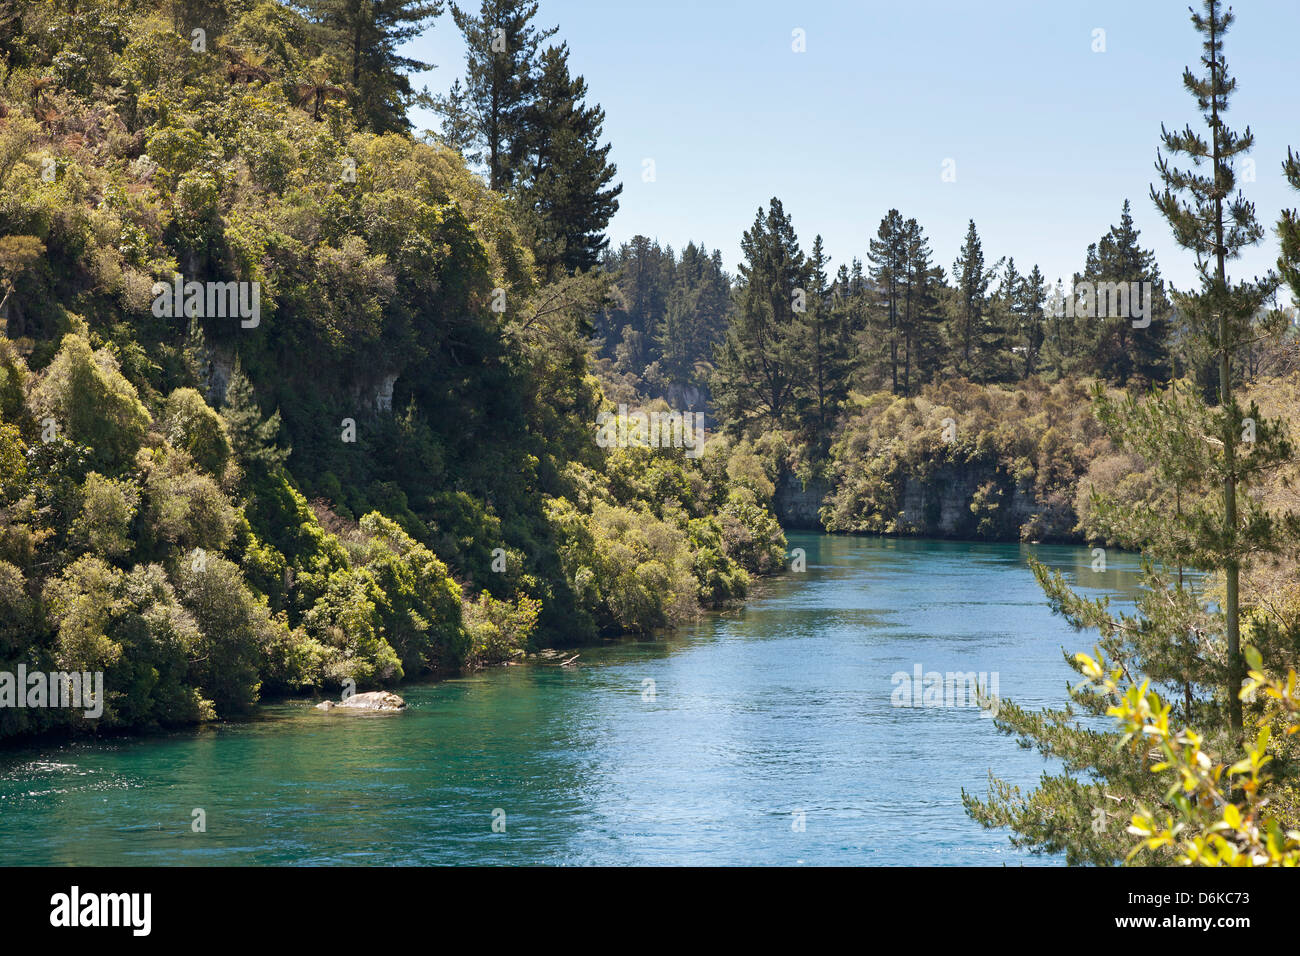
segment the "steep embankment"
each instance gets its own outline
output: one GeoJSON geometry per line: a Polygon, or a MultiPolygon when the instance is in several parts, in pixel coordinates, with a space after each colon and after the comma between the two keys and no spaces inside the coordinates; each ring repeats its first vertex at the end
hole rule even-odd
{"type": "Polygon", "coordinates": [[[808,463],[787,452],[780,456],[773,505],[784,526],[842,532],[994,540],[1080,540],[1078,522],[1086,497],[1080,486],[1092,463],[1109,451],[1111,443],[1092,414],[1087,381],[1064,381],[1050,386],[1033,379],[1013,389],[956,382],[929,387],[913,398],[882,393],[858,398],[832,443],[829,461],[808,463]]]}
{"type": "Polygon", "coordinates": [[[594,439],[596,414],[607,405],[587,360],[586,320],[603,299],[607,279],[580,275],[543,286],[517,213],[447,149],[372,128],[356,94],[298,13],[270,0],[231,0],[205,5],[202,40],[157,3],[84,2],[74,9],[48,2],[25,5],[0,34],[0,281],[7,338],[0,338],[0,670],[103,672],[104,715],[93,722],[72,708],[0,708],[0,736],[52,728],[151,727],[239,714],[264,694],[382,684],[518,657],[527,647],[665,625],[744,594],[749,577],[778,565],[785,544],[760,495],[730,480],[724,463],[675,448],[600,448],[594,439]]]}

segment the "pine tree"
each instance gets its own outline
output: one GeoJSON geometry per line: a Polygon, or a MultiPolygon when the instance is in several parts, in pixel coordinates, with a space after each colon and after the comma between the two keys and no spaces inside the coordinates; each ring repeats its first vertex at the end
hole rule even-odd
{"type": "Polygon", "coordinates": [[[736,429],[751,421],[764,420],[773,427],[788,425],[798,391],[809,378],[800,338],[803,326],[796,318],[807,307],[809,268],[791,222],[778,198],[773,197],[766,215],[760,207],[752,227],[743,234],[741,248],[746,260],[740,267],[736,310],[718,355],[713,390],[721,419],[736,429]]]}
{"type": "Polygon", "coordinates": [[[905,284],[901,322],[904,347],[902,394],[912,394],[915,385],[927,380],[942,367],[941,309],[939,293],[944,284],[942,269],[933,265],[928,240],[915,218],[905,222],[905,284]]]}
{"type": "MultiPolygon", "coordinates": [[[[1112,226],[1108,234],[1092,247],[1083,278],[1096,286],[1100,283],[1118,283],[1129,290],[1128,315],[1119,317],[1096,314],[1087,317],[1093,331],[1089,338],[1092,352],[1090,371],[1118,385],[1126,385],[1133,376],[1147,382],[1167,380],[1171,371],[1167,340],[1169,306],[1153,251],[1142,249],[1138,241],[1140,233],[1133,225],[1129,201],[1124,201],[1119,225],[1112,226]],[[1133,318],[1149,309],[1150,324],[1143,328],[1133,326],[1133,318]],[[1150,285],[1150,302],[1146,297],[1148,281],[1150,285]]],[[[1098,314],[1103,303],[1109,308],[1107,297],[1097,292],[1098,314]]]]}
{"type": "Polygon", "coordinates": [[[467,114],[473,119],[473,148],[465,154],[468,160],[486,165],[490,189],[502,191],[512,184],[529,148],[529,114],[539,76],[538,49],[558,28],[539,30],[532,25],[539,4],[525,0],[483,0],[477,17],[453,4],[451,10],[454,21],[463,34],[467,48],[467,72],[464,85],[456,97],[439,98],[434,106],[457,129],[467,114]]]}
{"type": "MultiPolygon", "coordinates": [[[[1292,293],[1293,303],[1300,309],[1300,214],[1294,208],[1282,211],[1277,228],[1281,247],[1278,263],[1281,278],[1289,287],[1292,293]]],[[[1290,185],[1296,190],[1300,190],[1300,157],[1288,147],[1288,156],[1283,165],[1283,172],[1290,185]]]]}
{"type": "Polygon", "coordinates": [[[603,264],[604,270],[615,275],[613,305],[597,318],[597,333],[604,340],[602,354],[613,357],[620,372],[643,377],[647,367],[660,357],[654,339],[663,321],[676,269],[676,259],[671,248],[666,249],[644,236],[638,235],[615,251],[607,251],[603,264]]]}
{"type": "Polygon", "coordinates": [[[883,335],[880,340],[886,352],[892,392],[899,394],[900,307],[907,268],[907,231],[902,217],[897,209],[890,209],[878,227],[877,238],[870,239],[868,257],[871,267],[868,273],[878,292],[883,335]]]}
{"type": "Polygon", "coordinates": [[[617,209],[622,185],[611,185],[617,168],[608,162],[609,144],[599,145],[605,113],[599,106],[585,106],[587,88],[583,78],[569,75],[567,45],[548,47],[541,59],[535,94],[527,112],[527,152],[519,199],[535,222],[537,261],[545,276],[556,279],[558,269],[570,273],[593,268],[608,242],[603,232],[617,209]]]}
{"type": "Polygon", "coordinates": [[[1021,285],[1018,308],[1021,324],[1018,337],[1024,350],[1024,366],[1023,377],[1027,379],[1037,372],[1045,336],[1045,307],[1047,300],[1046,283],[1037,263],[1021,285]]]}
{"type": "MultiPolygon", "coordinates": [[[[1296,539],[1296,515],[1271,513],[1250,490],[1291,462],[1293,453],[1283,422],[1264,419],[1254,403],[1244,410],[1232,392],[1231,357],[1246,335],[1274,280],[1229,284],[1225,263],[1262,235],[1250,204],[1233,191],[1233,158],[1250,147],[1251,134],[1236,135],[1221,122],[1236,81],[1229,78],[1222,51],[1223,37],[1233,18],[1214,0],[1205,0],[1205,13],[1191,16],[1204,38],[1206,77],[1185,72],[1184,85],[1197,98],[1209,130],[1208,141],[1190,130],[1161,133],[1165,148],[1210,165],[1207,173],[1178,171],[1160,154],[1156,165],[1166,189],[1151,194],[1182,246],[1196,253],[1201,291],[1174,295],[1199,349],[1219,360],[1218,406],[1208,406],[1197,389],[1182,381],[1141,401],[1131,394],[1115,401],[1098,385],[1094,393],[1099,417],[1118,447],[1149,462],[1157,489],[1153,501],[1134,503],[1094,496],[1094,509],[1107,540],[1144,551],[1144,583],[1135,614],[1114,613],[1108,599],[1092,600],[1073,594],[1060,575],[1035,562],[1033,568],[1054,609],[1079,628],[1097,628],[1105,672],[1115,669],[1134,685],[1144,681],[1168,703],[1168,725],[1197,728],[1207,753],[1235,752],[1243,736],[1241,625],[1249,613],[1252,640],[1266,669],[1278,673],[1294,662],[1294,646],[1260,609],[1239,606],[1239,575],[1248,560],[1259,562],[1296,539]],[[1184,566],[1210,572],[1222,580],[1223,599],[1211,599],[1201,584],[1183,577],[1184,566]]],[[[1046,850],[1064,850],[1070,862],[1110,863],[1123,858],[1131,843],[1124,824],[1138,811],[1178,812],[1181,791],[1151,772],[1147,741],[1077,725],[1074,707],[1034,714],[1004,701],[995,720],[999,730],[1033,742],[1042,753],[1062,760],[1066,775],[1045,775],[1038,789],[1028,795],[994,779],[987,802],[962,794],[969,813],[987,826],[1011,826],[1016,843],[1046,850]]],[[[1086,714],[1103,716],[1111,700],[1086,684],[1070,688],[1072,701],[1086,714]]],[[[1087,675],[1088,663],[1066,655],[1075,671],[1087,675]]],[[[1151,862],[1170,862],[1167,849],[1151,862]]],[[[1253,705],[1256,720],[1263,714],[1263,703],[1253,705]]]]}
{"type": "Polygon", "coordinates": [[[848,295],[859,303],[859,308],[854,310],[855,316],[851,328],[851,332],[863,331],[867,326],[867,317],[865,307],[865,298],[868,287],[868,282],[862,260],[856,257],[852,261],[849,278],[848,295]]]}
{"type": "Polygon", "coordinates": [[[708,252],[704,247],[691,242],[683,249],[675,269],[662,320],[654,337],[659,352],[662,374],[667,381],[695,386],[705,384],[713,353],[725,334],[731,305],[730,280],[723,267],[720,251],[708,252]]]}
{"type": "Polygon", "coordinates": [[[409,72],[429,69],[431,65],[399,54],[397,49],[422,31],[442,10],[442,0],[302,0],[308,18],[322,29],[326,43],[346,66],[348,80],[358,100],[359,107],[372,129],[379,133],[407,131],[410,125],[405,115],[414,95],[408,76],[409,72]]]}
{"type": "MultiPolygon", "coordinates": [[[[1044,336],[1039,365],[1040,371],[1058,376],[1088,373],[1094,344],[1088,339],[1091,332],[1088,319],[1066,308],[1066,300],[1073,292],[1059,278],[1047,288],[1044,322],[1044,336]]],[[[1095,246],[1089,246],[1090,260],[1095,257],[1095,246]]],[[[1071,283],[1080,281],[1081,275],[1076,272],[1071,283]]]]}
{"type": "Polygon", "coordinates": [[[435,100],[435,107],[442,119],[439,131],[426,131],[426,135],[461,154],[467,163],[481,163],[482,157],[475,151],[476,133],[476,123],[469,101],[469,97],[460,79],[456,79],[446,95],[435,100]]]}
{"type": "MultiPolygon", "coordinates": [[[[1203,0],[1204,13],[1191,16],[1194,26],[1204,36],[1202,61],[1209,73],[1200,77],[1185,69],[1184,85],[1196,99],[1208,130],[1208,141],[1189,127],[1175,134],[1162,127],[1162,140],[1167,151],[1193,160],[1193,170],[1176,170],[1162,154],[1156,163],[1165,190],[1151,190],[1152,199],[1169,222],[1179,245],[1195,253],[1201,285],[1199,293],[1174,295],[1176,303],[1200,349],[1218,360],[1218,433],[1222,435],[1222,488],[1223,510],[1212,567],[1224,570],[1227,653],[1230,667],[1228,693],[1232,730],[1239,735],[1242,729],[1241,704],[1235,692],[1245,671],[1240,653],[1239,576],[1243,558],[1270,543],[1260,536],[1265,529],[1242,524],[1238,517],[1239,484],[1243,474],[1256,472],[1262,455],[1258,442],[1250,451],[1250,464],[1242,463],[1242,413],[1233,392],[1232,357],[1254,333],[1251,324],[1278,284],[1275,275],[1261,281],[1230,283],[1226,271],[1227,261],[1238,257],[1242,249],[1258,243],[1264,234],[1251,204],[1236,189],[1234,158],[1249,152],[1254,138],[1248,126],[1242,134],[1233,133],[1222,120],[1237,81],[1229,75],[1223,52],[1223,39],[1234,19],[1231,10],[1221,11],[1221,0],[1203,0]],[[1211,166],[1209,176],[1198,170],[1208,160],[1211,166]]],[[[1247,509],[1253,516],[1258,506],[1252,503],[1247,509]]]]}
{"type": "Polygon", "coordinates": [[[1012,381],[1016,376],[1014,365],[1017,334],[1023,323],[1021,312],[1024,278],[1015,266],[1014,258],[1007,260],[999,282],[999,286],[987,309],[979,337],[980,377],[983,381],[1012,381]]]}
{"type": "Polygon", "coordinates": [[[809,281],[806,309],[796,320],[803,330],[797,335],[803,351],[802,363],[808,370],[809,378],[801,396],[806,428],[820,454],[825,456],[829,449],[831,433],[840,404],[848,393],[849,350],[843,311],[836,307],[826,270],[829,261],[823,247],[822,239],[819,234],[815,239],[809,262],[809,281]]]}
{"type": "MultiPolygon", "coordinates": [[[[991,356],[981,347],[985,337],[991,330],[986,327],[988,287],[1001,262],[986,270],[981,243],[974,221],[970,219],[965,240],[953,267],[953,282],[955,287],[953,324],[954,328],[953,338],[960,346],[960,372],[974,378],[980,378],[985,367],[991,363],[991,356]]],[[[999,336],[993,335],[989,344],[995,345],[999,336]]]]}
{"type": "Polygon", "coordinates": [[[280,417],[278,409],[268,418],[263,418],[257,402],[253,386],[236,357],[234,368],[228,381],[220,414],[226,423],[232,450],[241,466],[248,472],[264,473],[274,471],[288,458],[291,450],[278,447],[276,442],[280,427],[280,417]]]}

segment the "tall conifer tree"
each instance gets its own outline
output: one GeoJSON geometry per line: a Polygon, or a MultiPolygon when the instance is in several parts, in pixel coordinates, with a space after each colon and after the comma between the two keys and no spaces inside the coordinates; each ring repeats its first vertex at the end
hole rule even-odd
{"type": "Polygon", "coordinates": [[[464,85],[449,96],[436,100],[436,108],[460,131],[467,116],[472,117],[472,137],[463,137],[473,144],[465,153],[466,158],[486,166],[490,189],[501,191],[512,185],[529,147],[529,113],[539,76],[538,48],[559,28],[538,29],[532,24],[539,4],[525,0],[483,0],[477,17],[454,4],[450,7],[454,21],[463,34],[467,48],[467,72],[464,85]]]}
{"type": "Polygon", "coordinates": [[[970,220],[965,240],[953,267],[953,283],[956,291],[953,300],[953,338],[959,349],[959,368],[964,374],[979,379],[988,361],[988,354],[981,354],[986,328],[988,286],[1000,263],[986,269],[982,246],[974,221],[970,220]]]}
{"type": "MultiPolygon", "coordinates": [[[[1149,383],[1169,380],[1170,362],[1167,340],[1169,305],[1153,250],[1144,250],[1139,243],[1140,232],[1134,226],[1129,202],[1125,199],[1119,222],[1092,248],[1083,278],[1097,286],[1101,283],[1120,283],[1128,291],[1128,316],[1089,315],[1091,358],[1090,371],[1118,385],[1125,385],[1134,377],[1149,383]],[[1150,324],[1142,328],[1134,326],[1133,317],[1149,311],[1150,324]],[[1146,284],[1150,283],[1149,302],[1146,284]]],[[[1098,314],[1103,301],[1109,306],[1108,297],[1097,291],[1098,314]]]]}
{"type": "Polygon", "coordinates": [[[550,46],[541,57],[535,93],[527,114],[527,143],[524,168],[520,184],[520,202],[535,222],[538,264],[551,279],[558,270],[569,273],[593,268],[608,242],[604,231],[617,209],[622,186],[613,182],[617,168],[607,160],[611,145],[600,145],[605,111],[598,105],[588,107],[586,80],[569,74],[567,45],[550,46]]]}
{"type": "Polygon", "coordinates": [[[807,428],[819,453],[824,456],[828,452],[831,433],[840,404],[847,394],[849,354],[845,312],[836,306],[826,270],[829,261],[824,251],[822,239],[819,234],[815,239],[809,262],[809,284],[806,310],[798,317],[803,329],[799,339],[804,353],[802,363],[808,370],[808,381],[801,398],[807,428]]]}
{"type": "Polygon", "coordinates": [[[1038,370],[1042,348],[1045,337],[1045,306],[1047,299],[1046,282],[1039,267],[1036,263],[1023,282],[1020,292],[1019,312],[1021,323],[1019,339],[1024,350],[1023,378],[1028,378],[1038,370]]]}
{"type": "MultiPolygon", "coordinates": [[[[1296,541],[1296,516],[1270,512],[1249,489],[1290,463],[1293,454],[1283,423],[1264,419],[1254,403],[1243,409],[1233,392],[1231,362],[1275,280],[1230,283],[1225,263],[1262,236],[1251,205],[1234,191],[1233,160],[1251,146],[1250,132],[1236,135],[1221,120],[1234,85],[1223,57],[1223,37],[1232,20],[1217,0],[1205,0],[1203,14],[1192,14],[1193,25],[1205,37],[1204,76],[1185,71],[1184,84],[1202,109],[1209,135],[1161,130],[1165,149],[1209,164],[1206,172],[1176,170],[1162,154],[1156,164],[1166,188],[1151,195],[1182,246],[1196,253],[1201,290],[1174,296],[1198,349],[1216,359],[1221,373],[1217,406],[1208,406],[1197,389],[1181,382],[1142,401],[1131,394],[1115,401],[1099,385],[1094,393],[1099,416],[1118,447],[1149,461],[1158,490],[1154,500],[1135,505],[1095,495],[1094,508],[1107,540],[1144,551],[1144,585],[1134,614],[1114,612],[1106,599],[1085,599],[1072,592],[1061,576],[1034,561],[1033,569],[1055,609],[1077,627],[1098,629],[1101,657],[1135,685],[1145,680],[1169,704],[1168,725],[1198,728],[1206,751],[1214,756],[1235,752],[1243,734],[1241,628],[1244,615],[1250,613],[1251,639],[1268,671],[1280,672],[1293,663],[1294,646],[1260,609],[1240,607],[1239,575],[1248,560],[1259,561],[1296,541]],[[1187,566],[1210,572],[1222,582],[1223,600],[1212,600],[1200,583],[1174,571],[1187,566]]],[[[1029,740],[1045,755],[1062,760],[1066,773],[1046,776],[1029,795],[993,779],[987,801],[963,794],[968,811],[985,826],[1011,826],[1016,844],[1066,853],[1068,862],[1110,863],[1124,858],[1132,843],[1125,824],[1139,810],[1181,814],[1179,790],[1153,772],[1146,742],[1077,725],[1075,707],[1033,713],[1003,701],[995,722],[1001,731],[1029,740]]],[[[1086,714],[1103,717],[1111,699],[1084,685],[1070,688],[1073,703],[1086,714]]],[[[1169,850],[1157,850],[1150,862],[1169,862],[1169,850]]],[[[1067,654],[1067,660],[1082,675],[1087,665],[1067,654]]],[[[1263,705],[1255,704],[1253,717],[1261,718],[1263,705]]]]}
{"type": "Polygon", "coordinates": [[[942,269],[932,264],[929,243],[916,219],[912,218],[904,223],[905,245],[905,284],[901,322],[904,351],[902,394],[913,394],[916,386],[928,380],[942,367],[941,323],[942,319],[940,292],[944,284],[942,269]]]}
{"type": "Polygon", "coordinates": [[[876,289],[885,360],[888,364],[890,387],[895,393],[899,392],[900,314],[907,272],[907,232],[903,218],[897,209],[890,209],[879,225],[876,238],[870,239],[868,260],[871,264],[869,275],[876,289]]]}
{"type": "Polygon", "coordinates": [[[766,215],[760,207],[752,227],[743,234],[741,245],[745,261],[741,264],[734,317],[719,351],[713,389],[721,418],[736,427],[757,419],[778,427],[789,424],[799,391],[808,382],[808,367],[800,339],[803,329],[801,314],[808,306],[809,267],[790,220],[779,199],[773,197],[766,215]]]}
{"type": "MultiPolygon", "coordinates": [[[[1296,308],[1300,308],[1300,214],[1294,209],[1287,209],[1282,212],[1277,229],[1281,246],[1281,251],[1278,262],[1281,278],[1289,285],[1296,308]]],[[[1300,190],[1300,157],[1289,148],[1287,158],[1283,165],[1283,173],[1293,189],[1300,190]]]]}
{"type": "Polygon", "coordinates": [[[347,79],[359,100],[361,112],[376,132],[404,132],[410,127],[406,112],[414,93],[408,77],[409,72],[430,69],[430,64],[399,54],[399,48],[422,31],[442,11],[442,0],[303,0],[306,14],[323,32],[327,43],[347,69],[347,79]]]}

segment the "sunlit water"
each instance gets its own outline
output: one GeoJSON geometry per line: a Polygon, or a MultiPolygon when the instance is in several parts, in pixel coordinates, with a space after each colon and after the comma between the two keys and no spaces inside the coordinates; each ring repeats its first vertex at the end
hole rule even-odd
{"type": "Polygon", "coordinates": [[[1055,863],[1012,848],[1004,832],[984,830],[965,816],[960,791],[986,792],[988,771],[1030,788],[1049,764],[996,731],[977,706],[937,708],[891,706],[896,671],[996,672],[1001,696],[1031,708],[1061,704],[1071,672],[1061,654],[1092,645],[1051,614],[1024,560],[1034,552],[1079,586],[1131,598],[1137,559],[1111,552],[1107,572],[1094,572],[1087,549],[795,535],[789,544],[807,551],[807,571],[767,582],[743,611],[712,615],[663,638],[583,649],[578,667],[501,667],[458,680],[400,688],[410,708],[396,715],[355,716],[321,713],[305,701],[266,706],[255,720],[172,734],[0,750],[0,837],[9,864],[865,864],[982,865],[1055,863]],[[193,810],[206,813],[206,833],[192,831],[193,810]]]}

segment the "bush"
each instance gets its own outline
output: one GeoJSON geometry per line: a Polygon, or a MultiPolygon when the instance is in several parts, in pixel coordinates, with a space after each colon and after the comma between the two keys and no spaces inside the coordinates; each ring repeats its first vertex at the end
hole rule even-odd
{"type": "Polygon", "coordinates": [[[166,398],[161,421],[169,444],[188,453],[196,465],[219,480],[223,477],[231,454],[231,447],[225,422],[204,400],[198,391],[191,388],[181,388],[174,391],[166,398]]]}
{"type": "Polygon", "coordinates": [[[70,439],[91,449],[94,463],[113,471],[129,464],[145,439],[151,420],[135,389],[120,372],[112,355],[105,350],[93,351],[85,337],[77,333],[64,336],[61,348],[33,391],[32,406],[38,418],[50,418],[70,439]]]}
{"type": "Polygon", "coordinates": [[[165,449],[147,454],[143,459],[145,498],[145,518],[149,543],[155,547],[170,545],[186,551],[199,548],[209,551],[220,551],[231,541],[237,522],[237,513],[212,477],[197,470],[184,452],[165,449]]]}
{"type": "Polygon", "coordinates": [[[328,576],[323,594],[303,616],[303,628],[308,636],[329,649],[322,676],[326,684],[337,686],[350,679],[358,688],[395,682],[404,676],[402,664],[396,652],[383,636],[379,608],[385,597],[370,572],[347,569],[334,572],[328,576]]]}
{"type": "Polygon", "coordinates": [[[133,545],[130,532],[140,498],[139,488],[129,480],[115,481],[93,472],[86,477],[81,489],[81,511],[72,528],[73,539],[93,553],[106,557],[116,557],[127,553],[133,545]]]}
{"type": "MultiPolygon", "coordinates": [[[[210,702],[203,700],[189,681],[189,662],[202,645],[202,636],[193,617],[181,606],[160,565],[140,565],[128,572],[116,570],[94,556],[81,557],[47,588],[51,619],[58,629],[53,664],[62,671],[104,671],[106,698],[101,727],[182,724],[213,716],[210,702]]],[[[66,714],[75,723],[82,721],[81,710],[66,714]]]]}
{"type": "Polygon", "coordinates": [[[176,582],[181,601],[198,625],[200,636],[194,651],[191,678],[205,696],[211,700],[218,716],[225,717],[246,712],[257,699],[260,685],[260,665],[269,646],[276,640],[283,640],[287,627],[283,622],[272,620],[264,601],[257,598],[246,585],[236,564],[216,555],[205,554],[178,561],[176,582]]]}
{"type": "Polygon", "coordinates": [[[521,597],[513,602],[501,601],[482,593],[476,601],[464,601],[462,613],[470,640],[468,663],[475,667],[496,664],[522,657],[536,625],[541,603],[533,598],[521,597]]]}
{"type": "Polygon", "coordinates": [[[461,588],[451,577],[445,564],[428,549],[411,538],[393,520],[373,511],[362,518],[359,529],[368,539],[364,566],[372,576],[383,598],[376,607],[381,628],[386,640],[399,655],[404,673],[411,675],[425,671],[455,670],[462,665],[469,650],[469,642],[461,622],[461,588]]]}

